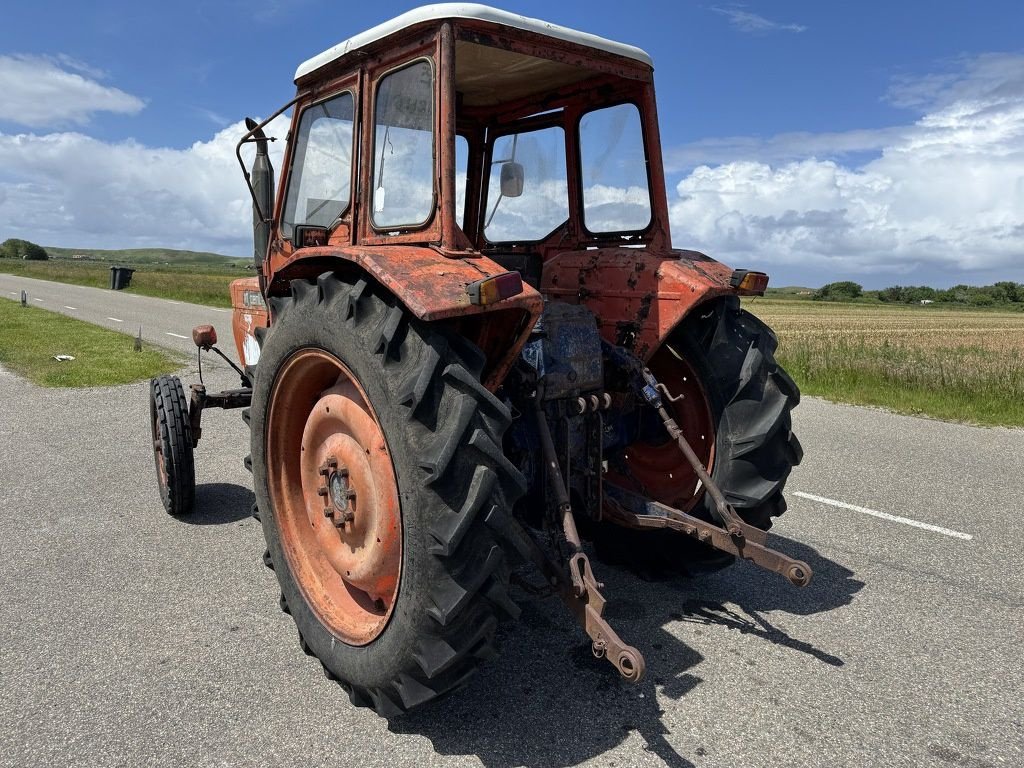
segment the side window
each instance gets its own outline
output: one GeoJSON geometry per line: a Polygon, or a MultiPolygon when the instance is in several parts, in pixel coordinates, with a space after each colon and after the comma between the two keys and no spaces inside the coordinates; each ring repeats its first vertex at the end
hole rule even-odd
{"type": "Polygon", "coordinates": [[[434,160],[433,77],[431,65],[426,61],[419,61],[382,77],[378,85],[375,102],[375,123],[372,210],[372,222],[376,228],[415,227],[427,222],[434,208],[434,160]]]}
{"type": "Polygon", "coordinates": [[[291,238],[296,224],[330,227],[348,207],[351,197],[351,177],[353,126],[353,96],[349,91],[309,107],[303,112],[298,129],[281,226],[283,237],[291,238]]]}
{"type": "Polygon", "coordinates": [[[455,139],[455,188],[456,196],[455,211],[456,219],[465,230],[465,213],[469,152],[469,147],[467,139],[460,135],[456,134],[455,139]]]}
{"type": "Polygon", "coordinates": [[[651,208],[646,159],[639,112],[634,104],[622,104],[589,112],[581,118],[579,128],[583,191],[584,223],[589,232],[600,233],[631,232],[645,229],[651,221],[651,208]]]}
{"type": "Polygon", "coordinates": [[[514,242],[539,240],[557,229],[568,217],[568,190],[565,160],[565,138],[563,128],[555,126],[518,134],[502,136],[494,141],[488,184],[487,203],[488,209],[484,224],[484,236],[491,242],[514,242]],[[521,166],[522,184],[517,196],[502,194],[502,167],[507,164],[521,166]]]}

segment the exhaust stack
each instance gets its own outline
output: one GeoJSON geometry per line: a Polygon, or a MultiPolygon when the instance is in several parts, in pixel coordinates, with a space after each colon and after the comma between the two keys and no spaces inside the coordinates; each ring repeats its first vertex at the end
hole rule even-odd
{"type": "Polygon", "coordinates": [[[268,252],[274,192],[274,170],[268,154],[268,139],[262,129],[257,129],[258,123],[251,118],[246,118],[246,128],[253,133],[252,137],[256,144],[256,155],[250,178],[254,201],[253,208],[253,220],[254,262],[262,284],[262,266],[268,252]]]}

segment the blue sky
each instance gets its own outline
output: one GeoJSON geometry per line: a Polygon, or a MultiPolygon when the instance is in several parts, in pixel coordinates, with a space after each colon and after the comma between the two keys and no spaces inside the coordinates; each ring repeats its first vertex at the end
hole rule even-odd
{"type": "MultiPolygon", "coordinates": [[[[1024,278],[1024,5],[1018,2],[676,2],[509,2],[501,7],[644,47],[654,58],[675,245],[702,249],[727,263],[770,270],[774,284],[814,284],[848,277],[874,287],[896,283],[953,284],[1024,278]]],[[[291,0],[155,3],[96,1],[86,4],[39,1],[7,5],[0,33],[0,237],[20,236],[50,245],[115,248],[156,244],[245,254],[249,228],[244,186],[232,166],[232,139],[244,115],[265,115],[291,97],[296,64],[350,35],[414,7],[415,3],[350,3],[291,0]]]]}

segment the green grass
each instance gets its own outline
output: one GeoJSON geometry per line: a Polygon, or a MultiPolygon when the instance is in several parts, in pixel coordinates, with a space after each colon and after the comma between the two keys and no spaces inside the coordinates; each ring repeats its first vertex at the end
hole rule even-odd
{"type": "MultiPolygon", "coordinates": [[[[254,276],[255,272],[245,269],[246,260],[235,260],[226,263],[238,263],[234,269],[223,265],[212,266],[201,263],[147,264],[118,259],[117,264],[137,269],[126,292],[218,307],[230,307],[229,285],[235,279],[254,276]]],[[[24,261],[0,258],[0,272],[53,281],[109,289],[111,262],[76,261],[57,259],[46,261],[24,261]]]]}
{"type": "Polygon", "coordinates": [[[67,248],[44,246],[51,259],[71,259],[74,255],[84,256],[91,260],[106,261],[108,265],[114,263],[127,265],[142,264],[181,264],[215,266],[223,266],[236,262],[244,264],[244,260],[210,252],[200,252],[163,248],[152,248],[107,250],[67,248]]]}
{"type": "Polygon", "coordinates": [[[975,311],[918,306],[849,304],[757,299],[744,305],[772,326],[779,336],[778,361],[795,379],[803,393],[841,402],[885,407],[899,412],[977,424],[1024,427],[1024,316],[1019,312],[975,311]]]}
{"type": "Polygon", "coordinates": [[[81,387],[118,385],[146,379],[176,370],[185,362],[185,358],[144,342],[142,352],[135,352],[132,337],[62,315],[33,307],[23,307],[16,301],[0,300],[0,363],[9,370],[25,377],[37,384],[49,387],[81,387]],[[61,362],[53,359],[58,353],[74,356],[76,360],[61,362]]]}

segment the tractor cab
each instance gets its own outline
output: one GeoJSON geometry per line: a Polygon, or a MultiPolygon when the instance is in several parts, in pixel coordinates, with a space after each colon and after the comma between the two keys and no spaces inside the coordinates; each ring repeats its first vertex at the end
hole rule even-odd
{"type": "Polygon", "coordinates": [[[639,49],[479,5],[428,5],[347,40],[302,64],[296,72],[297,96],[285,176],[278,198],[277,255],[291,254],[304,243],[296,238],[296,227],[325,229],[328,244],[435,244],[448,252],[528,253],[543,257],[562,251],[611,244],[668,246],[666,208],[650,57],[639,49]]]}

